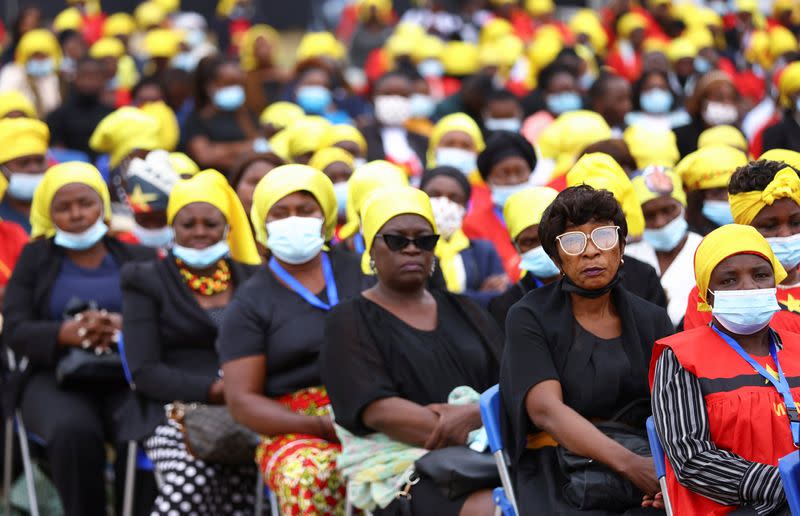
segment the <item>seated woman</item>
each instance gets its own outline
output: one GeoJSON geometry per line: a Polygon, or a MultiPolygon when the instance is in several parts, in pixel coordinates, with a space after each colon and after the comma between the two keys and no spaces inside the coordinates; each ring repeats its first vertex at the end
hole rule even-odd
{"type": "Polygon", "coordinates": [[[628,223],[611,193],[583,185],[568,188],[559,194],[543,215],[538,229],[542,245],[561,272],[563,279],[532,291],[510,309],[506,323],[506,344],[500,376],[500,389],[508,422],[505,438],[517,487],[518,505],[521,514],[582,514],[584,510],[593,515],[646,513],[654,509],[640,509],[641,494],[653,495],[659,491],[651,457],[638,455],[603,433],[592,420],[620,420],[642,431],[650,408],[636,402],[648,401],[647,373],[652,343],[674,331],[665,310],[633,294],[619,284],[628,223]],[[592,460],[612,478],[622,483],[627,490],[607,494],[605,502],[580,509],[575,495],[580,493],[580,487],[570,482],[571,476],[559,466],[559,455],[566,451],[592,460]]]}
{"type": "Polygon", "coordinates": [[[357,258],[348,253],[326,252],[323,247],[332,237],[336,222],[336,202],[332,184],[322,172],[304,165],[286,165],[269,172],[256,187],[251,215],[257,238],[272,254],[269,265],[258,270],[248,282],[238,289],[228,306],[217,341],[225,380],[224,391],[226,402],[236,420],[266,437],[258,450],[257,459],[267,484],[276,496],[283,514],[325,514],[343,512],[346,490],[334,465],[339,448],[328,410],[329,403],[320,375],[319,353],[324,339],[323,330],[326,313],[341,300],[357,295],[367,285],[357,258]]]}
{"type": "Polygon", "coordinates": [[[457,169],[447,166],[441,166],[427,172],[423,175],[420,187],[431,199],[435,222],[440,234],[440,239],[435,250],[448,290],[454,293],[463,293],[485,307],[490,299],[502,292],[508,287],[508,280],[499,257],[491,242],[484,240],[468,239],[461,228],[472,189],[466,177],[457,169]]]}
{"type": "MultiPolygon", "coordinates": [[[[800,337],[791,332],[776,329],[770,321],[780,309],[775,288],[787,275],[766,240],[752,226],[728,225],[711,232],[698,247],[694,262],[695,274],[703,310],[711,313],[712,323],[655,342],[651,367],[652,405],[656,429],[668,459],[666,482],[674,514],[789,514],[777,465],[778,459],[790,453],[797,453],[785,403],[788,399],[775,388],[781,383],[800,374],[800,337]]],[[[796,400],[800,397],[800,388],[792,387],[790,397],[796,400]]]]}
{"type": "Polygon", "coordinates": [[[137,403],[124,412],[124,427],[130,439],[141,440],[162,481],[153,509],[155,514],[167,514],[171,511],[186,513],[193,511],[217,514],[236,514],[253,512],[254,465],[228,466],[207,463],[193,457],[186,447],[184,435],[176,421],[165,419],[164,405],[177,400],[188,403],[224,404],[223,379],[219,377],[219,362],[215,344],[222,316],[236,289],[256,271],[254,266],[260,263],[246,214],[224,177],[216,171],[208,170],[177,184],[171,193],[167,210],[167,219],[175,234],[175,243],[166,259],[126,265],[121,274],[126,358],[136,389],[137,403]]]}
{"type": "Polygon", "coordinates": [[[117,334],[122,328],[122,297],[119,285],[121,267],[128,262],[155,259],[155,251],[123,243],[107,235],[111,212],[108,188],[97,169],[86,163],[68,162],[50,168],[37,188],[31,207],[32,236],[35,240],[24,248],[7,286],[4,304],[4,342],[19,356],[28,358],[30,375],[23,388],[21,399],[22,416],[29,432],[43,438],[52,477],[67,516],[102,515],[106,512],[105,487],[106,456],[104,442],[119,443],[117,413],[130,393],[120,366],[116,379],[80,378],[70,387],[56,379],[56,369],[62,357],[81,349],[100,354],[114,349],[117,334]]]}
{"type": "MultiPolygon", "coordinates": [[[[358,436],[379,432],[394,441],[418,448],[434,449],[466,445],[469,432],[482,426],[478,407],[475,403],[458,406],[448,404],[448,396],[456,387],[467,386],[481,392],[496,383],[502,337],[492,320],[470,300],[444,291],[428,291],[426,283],[434,268],[435,223],[427,194],[405,186],[376,191],[370,199],[363,215],[366,250],[361,263],[376,272],[378,283],[358,297],[332,310],[326,326],[326,341],[321,358],[324,384],[328,387],[337,425],[358,436]]],[[[478,491],[452,500],[442,494],[430,479],[424,477],[410,489],[411,514],[467,515],[492,513],[490,491],[478,491]]],[[[374,514],[395,514],[399,505],[391,496],[389,504],[374,514]]],[[[397,468],[399,477],[406,467],[397,468]]]]}
{"type": "Polygon", "coordinates": [[[347,206],[348,182],[354,171],[354,158],[349,152],[339,147],[324,147],[314,153],[309,163],[311,167],[321,171],[330,179],[333,184],[337,202],[337,229],[347,221],[347,206]]]}

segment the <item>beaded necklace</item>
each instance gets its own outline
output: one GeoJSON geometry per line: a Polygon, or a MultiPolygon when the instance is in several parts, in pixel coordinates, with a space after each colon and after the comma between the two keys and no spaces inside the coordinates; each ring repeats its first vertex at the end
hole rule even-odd
{"type": "Polygon", "coordinates": [[[219,260],[213,273],[209,276],[202,276],[190,271],[181,259],[175,259],[181,276],[187,285],[192,291],[204,296],[212,296],[226,291],[231,281],[231,275],[229,266],[225,260],[219,260]]]}

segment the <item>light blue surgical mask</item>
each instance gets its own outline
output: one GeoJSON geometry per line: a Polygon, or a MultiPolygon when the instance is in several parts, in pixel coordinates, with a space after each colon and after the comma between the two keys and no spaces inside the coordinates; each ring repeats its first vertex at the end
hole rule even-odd
{"type": "Polygon", "coordinates": [[[714,200],[706,200],[703,204],[702,213],[705,217],[718,226],[723,226],[734,222],[729,203],[728,201],[714,200]]]}
{"type": "Polygon", "coordinates": [[[200,29],[192,29],[187,33],[185,42],[192,48],[197,47],[206,41],[206,34],[204,30],[200,29]]]}
{"type": "Polygon", "coordinates": [[[437,105],[429,95],[419,94],[414,94],[410,96],[410,113],[412,118],[430,118],[433,114],[437,105]]]}
{"type": "Polygon", "coordinates": [[[267,246],[275,257],[286,263],[293,264],[302,264],[308,262],[318,255],[324,244],[324,239],[322,235],[323,219],[314,217],[301,217],[294,216],[274,221],[266,224],[268,237],[267,246]]]}
{"type": "Polygon", "coordinates": [[[776,295],[776,287],[766,289],[738,290],[717,290],[714,295],[712,314],[717,321],[726,329],[735,334],[742,335],[750,335],[759,331],[767,326],[775,313],[781,310],[776,295]]]}
{"type": "Polygon", "coordinates": [[[676,248],[684,238],[688,230],[688,224],[682,212],[681,214],[664,226],[657,229],[644,229],[643,239],[657,251],[664,252],[669,252],[676,248]]]}
{"type": "Polygon", "coordinates": [[[29,76],[36,77],[43,77],[52,74],[54,70],[54,64],[53,59],[48,57],[49,58],[37,59],[30,59],[26,64],[26,71],[29,76]]]}
{"type": "Polygon", "coordinates": [[[560,271],[553,261],[547,254],[542,246],[538,246],[526,252],[521,255],[520,269],[525,270],[537,277],[544,279],[554,277],[559,275],[560,271]]]}
{"type": "Polygon", "coordinates": [[[233,85],[221,88],[216,91],[213,96],[213,102],[216,107],[224,111],[234,111],[240,108],[245,103],[245,93],[244,88],[240,85],[233,85]]]}
{"type": "Polygon", "coordinates": [[[786,270],[788,271],[796,269],[800,263],[800,234],[796,234],[788,237],[772,237],[767,239],[775,255],[786,270]]]}
{"type": "Polygon", "coordinates": [[[436,166],[450,166],[457,169],[466,176],[470,174],[477,169],[477,153],[465,149],[450,147],[441,147],[436,150],[436,166]]]}
{"type": "Polygon", "coordinates": [[[200,269],[206,268],[214,264],[228,255],[230,251],[226,238],[223,239],[212,245],[202,249],[191,248],[182,246],[176,243],[172,248],[172,252],[176,258],[178,258],[190,267],[200,269]]]}
{"type": "Polygon", "coordinates": [[[346,207],[348,195],[348,181],[341,181],[343,182],[334,183],[333,186],[337,202],[338,214],[339,216],[343,216],[346,212],[346,207]]]}
{"type": "Polygon", "coordinates": [[[661,114],[669,112],[673,101],[673,96],[668,90],[661,88],[655,88],[642,93],[640,97],[640,103],[642,110],[648,113],[661,114]]]}
{"type": "Polygon", "coordinates": [[[174,232],[171,226],[166,226],[154,229],[142,227],[138,224],[134,223],[132,230],[133,235],[138,239],[139,243],[147,247],[156,248],[166,248],[170,246],[174,239],[174,232]]]}
{"type": "Polygon", "coordinates": [[[800,112],[800,97],[797,98],[795,105],[797,111],[800,112]]]}
{"type": "Polygon", "coordinates": [[[522,183],[514,185],[498,185],[490,184],[493,204],[497,207],[502,209],[505,205],[509,197],[515,193],[516,193],[530,187],[529,181],[526,181],[522,183]]]}
{"type": "Polygon", "coordinates": [[[44,173],[38,174],[16,173],[11,173],[8,183],[7,192],[13,198],[24,201],[31,201],[37,187],[44,177],[44,173]]]}
{"type": "Polygon", "coordinates": [[[108,231],[108,227],[105,223],[102,214],[95,223],[86,230],[80,233],[72,233],[64,231],[57,227],[54,242],[58,246],[73,250],[85,250],[90,248],[103,238],[108,231]]]}
{"type": "Polygon", "coordinates": [[[194,58],[191,53],[187,52],[182,52],[174,56],[171,60],[171,65],[173,68],[189,72],[193,72],[196,67],[196,63],[194,58]]]}
{"type": "Polygon", "coordinates": [[[308,85],[297,88],[296,99],[299,106],[308,114],[322,114],[332,101],[332,95],[329,89],[320,85],[308,85]]]}
{"type": "Polygon", "coordinates": [[[568,91],[549,95],[546,98],[547,109],[552,113],[558,115],[563,113],[581,109],[582,105],[582,98],[575,92],[568,91]]]}
{"type": "Polygon", "coordinates": [[[427,59],[420,62],[417,66],[418,72],[425,78],[434,77],[436,78],[444,76],[444,69],[443,65],[439,60],[433,59],[427,59]]]}
{"type": "Polygon", "coordinates": [[[485,128],[489,131],[506,131],[515,133],[520,131],[521,125],[521,121],[516,118],[486,118],[484,122],[485,128]]]}
{"type": "Polygon", "coordinates": [[[694,60],[694,67],[695,71],[699,74],[705,74],[711,70],[711,65],[710,61],[705,58],[701,56],[696,56],[694,60]]]}

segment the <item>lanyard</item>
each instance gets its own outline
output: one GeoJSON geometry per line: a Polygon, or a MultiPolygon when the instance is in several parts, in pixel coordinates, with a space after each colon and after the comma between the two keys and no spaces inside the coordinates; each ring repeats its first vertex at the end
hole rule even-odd
{"type": "Polygon", "coordinates": [[[286,271],[277,261],[274,257],[270,259],[269,264],[270,269],[293,291],[299,295],[308,303],[317,308],[328,311],[339,302],[339,298],[335,280],[329,258],[326,252],[321,255],[323,275],[325,280],[326,291],[329,303],[325,303],[286,271]]]}
{"type": "Polygon", "coordinates": [[[800,447],[800,418],[798,415],[798,411],[790,391],[790,387],[778,359],[774,335],[770,332],[770,354],[777,368],[778,375],[777,379],[752,358],[735,340],[712,325],[712,329],[735,351],[757,371],[760,375],[773,384],[773,385],[783,397],[786,408],[787,415],[789,419],[792,436],[793,441],[796,447],[800,447]]]}
{"type": "Polygon", "coordinates": [[[353,238],[353,243],[355,252],[360,255],[360,254],[364,253],[365,249],[365,243],[363,235],[361,232],[357,232],[353,238]]]}
{"type": "Polygon", "coordinates": [[[498,207],[493,205],[493,211],[496,216],[505,229],[506,225],[502,209],[498,208],[498,207]]]}

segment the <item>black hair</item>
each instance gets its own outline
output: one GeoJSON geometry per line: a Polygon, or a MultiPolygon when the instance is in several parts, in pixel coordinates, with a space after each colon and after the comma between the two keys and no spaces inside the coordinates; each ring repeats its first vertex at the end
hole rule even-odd
{"type": "Polygon", "coordinates": [[[676,97],[677,97],[674,91],[672,91],[668,75],[662,71],[658,70],[649,70],[642,73],[640,77],[633,83],[631,91],[633,108],[634,111],[642,111],[640,101],[640,97],[642,93],[643,87],[647,79],[652,75],[659,75],[664,79],[667,85],[667,90],[671,93],[673,98],[672,103],[670,106],[670,111],[675,107],[676,97]]]}
{"type": "Polygon", "coordinates": [[[588,92],[589,105],[593,105],[608,94],[609,85],[614,81],[618,80],[627,81],[621,76],[615,73],[603,71],[599,76],[592,84],[588,92]]]}
{"type": "Polygon", "coordinates": [[[102,66],[102,60],[86,55],[78,59],[76,63],[76,70],[86,65],[91,65],[102,66]]]}
{"type": "Polygon", "coordinates": [[[742,193],[754,191],[763,191],[772,181],[778,172],[787,167],[791,168],[796,172],[798,171],[783,162],[768,160],[760,160],[751,162],[744,166],[737,168],[731,176],[728,187],[728,193],[732,195],[742,193]]]}
{"type": "Polygon", "coordinates": [[[488,95],[486,101],[487,105],[492,102],[512,101],[519,104],[521,103],[519,98],[510,91],[504,88],[502,89],[493,89],[488,95]]]}
{"type": "Polygon", "coordinates": [[[374,83],[372,88],[373,92],[378,90],[382,83],[390,79],[395,78],[401,78],[407,81],[411,82],[412,78],[405,71],[397,70],[393,70],[383,74],[376,79],[374,83]]]}
{"type": "Polygon", "coordinates": [[[57,39],[59,43],[59,46],[63,47],[65,43],[74,37],[80,37],[82,40],[83,38],[82,34],[76,30],[72,29],[66,29],[57,34],[57,39]]]}
{"type": "Polygon", "coordinates": [[[208,84],[214,80],[222,67],[229,64],[236,64],[236,62],[219,55],[212,55],[201,59],[198,64],[195,73],[195,109],[198,110],[208,105],[210,101],[207,91],[208,84]]]}
{"type": "Polygon", "coordinates": [[[158,87],[164,93],[164,87],[161,80],[155,76],[143,77],[137,84],[135,84],[131,91],[131,98],[136,98],[140,90],[145,87],[152,86],[158,87]]]}
{"type": "Polygon", "coordinates": [[[571,68],[565,65],[557,63],[552,63],[541,70],[538,75],[537,82],[537,88],[543,91],[547,89],[554,78],[560,74],[567,74],[571,76],[575,79],[577,79],[577,77],[571,68]]]}
{"type": "Polygon", "coordinates": [[[545,251],[556,263],[560,262],[556,239],[557,236],[563,234],[569,225],[581,225],[591,221],[610,221],[615,225],[620,227],[620,240],[624,241],[628,232],[626,220],[622,210],[612,193],[606,190],[596,190],[586,184],[567,188],[558,194],[554,201],[544,212],[539,227],[539,237],[545,251]]]}

